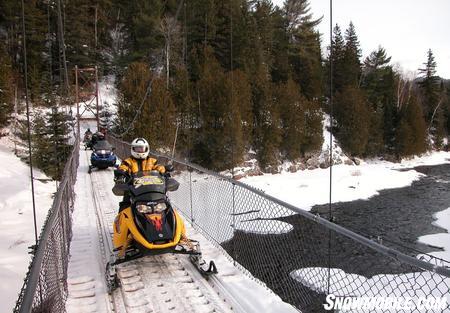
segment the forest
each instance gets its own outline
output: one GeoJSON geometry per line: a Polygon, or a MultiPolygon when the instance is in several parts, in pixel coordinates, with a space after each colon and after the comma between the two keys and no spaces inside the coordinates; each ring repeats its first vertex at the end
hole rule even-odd
{"type": "MultiPolygon", "coordinates": [[[[392,64],[389,52],[380,45],[367,56],[362,56],[356,24],[334,25],[332,46],[317,29],[322,17],[312,16],[309,0],[286,0],[282,7],[275,6],[270,0],[50,0],[24,0],[26,47],[29,99],[35,107],[44,108],[32,116],[33,153],[40,156],[35,162],[56,179],[69,150],[68,139],[74,119],[60,107],[74,101],[74,67],[98,66],[101,76],[114,75],[118,94],[114,116],[102,125],[110,132],[126,140],[139,136],[146,137],[153,149],[170,150],[177,134],[177,155],[210,169],[219,170],[229,169],[243,162],[250,152],[254,153],[262,170],[274,173],[283,161],[302,161],[321,151],[323,140],[323,121],[325,116],[333,115],[333,132],[348,157],[379,157],[396,161],[434,149],[447,149],[447,139],[450,129],[450,81],[436,76],[437,66],[433,53],[429,50],[416,77],[411,77],[392,64]]],[[[12,124],[16,112],[23,112],[25,66],[21,0],[0,0],[0,128],[12,124]]],[[[18,137],[26,139],[25,124],[22,119],[18,124],[18,137]]]]}

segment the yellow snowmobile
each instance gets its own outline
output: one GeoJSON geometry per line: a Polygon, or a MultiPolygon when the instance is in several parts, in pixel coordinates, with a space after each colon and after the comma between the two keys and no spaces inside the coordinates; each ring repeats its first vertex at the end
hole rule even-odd
{"type": "MultiPolygon", "coordinates": [[[[107,267],[107,272],[110,290],[117,286],[114,266],[144,256],[165,253],[174,253],[189,254],[191,260],[202,274],[209,275],[217,272],[214,262],[210,260],[209,267],[203,259],[202,261],[199,242],[186,238],[184,221],[171,204],[166,194],[169,191],[176,191],[180,184],[168,174],[162,175],[157,171],[150,171],[131,177],[127,177],[119,183],[114,186],[113,191],[114,195],[127,195],[132,205],[121,210],[115,219],[113,227],[113,242],[115,254],[107,267]]],[[[119,171],[115,170],[118,175],[119,171]]]]}

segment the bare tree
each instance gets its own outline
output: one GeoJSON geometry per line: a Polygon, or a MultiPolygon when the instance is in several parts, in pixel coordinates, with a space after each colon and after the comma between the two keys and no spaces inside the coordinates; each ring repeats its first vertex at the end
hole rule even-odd
{"type": "Polygon", "coordinates": [[[161,32],[163,33],[165,40],[165,45],[164,52],[165,56],[166,78],[166,88],[169,89],[170,75],[170,69],[172,59],[177,63],[179,63],[182,52],[178,51],[183,48],[182,47],[181,29],[174,17],[164,16],[161,21],[160,26],[161,32]]]}

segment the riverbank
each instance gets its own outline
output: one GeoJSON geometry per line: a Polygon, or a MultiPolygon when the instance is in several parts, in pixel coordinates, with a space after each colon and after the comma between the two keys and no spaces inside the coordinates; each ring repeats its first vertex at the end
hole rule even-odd
{"type": "MultiPolygon", "coordinates": [[[[332,209],[336,223],[371,237],[384,237],[388,240],[398,241],[441,258],[450,259],[450,212],[446,209],[450,207],[450,152],[436,152],[397,163],[375,160],[364,161],[359,165],[337,165],[332,167],[332,209]]],[[[244,178],[241,181],[260,189],[269,194],[305,210],[328,214],[330,175],[330,169],[316,169],[296,172],[297,173],[283,172],[279,174],[267,174],[244,178]]]]}

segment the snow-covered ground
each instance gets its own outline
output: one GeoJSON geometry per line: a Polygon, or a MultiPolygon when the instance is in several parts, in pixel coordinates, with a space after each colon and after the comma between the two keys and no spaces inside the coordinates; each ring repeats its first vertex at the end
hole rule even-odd
{"type": "MultiPolygon", "coordinates": [[[[29,167],[13,154],[13,144],[4,136],[0,141],[0,182],[0,213],[2,217],[0,221],[0,228],[2,232],[2,240],[0,240],[0,312],[11,312],[15,304],[31,259],[27,248],[35,243],[33,215],[31,192],[30,172],[29,167]]],[[[40,170],[34,169],[34,181],[37,219],[38,235],[40,234],[41,228],[53,200],[52,195],[56,190],[55,182],[50,180],[40,170]]]]}

